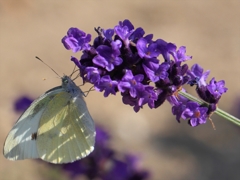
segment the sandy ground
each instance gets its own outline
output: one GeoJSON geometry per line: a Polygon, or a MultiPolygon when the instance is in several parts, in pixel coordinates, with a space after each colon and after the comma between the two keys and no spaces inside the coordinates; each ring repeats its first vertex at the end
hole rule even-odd
{"type": "MultiPolygon", "coordinates": [[[[239,21],[240,13],[240,0],[184,0],[180,1],[170,0],[131,0],[112,1],[102,0],[80,1],[46,0],[35,1],[27,0],[0,0],[0,76],[2,83],[0,90],[0,149],[3,148],[4,139],[19,115],[13,112],[13,103],[16,98],[24,94],[35,98],[47,90],[60,84],[60,81],[53,72],[34,58],[37,55],[52,67],[60,74],[70,74],[74,65],[69,60],[71,52],[64,49],[60,41],[70,27],[77,27],[89,33],[94,34],[93,27],[111,28],[121,20],[128,19],[137,27],[142,26],[147,34],[153,33],[155,39],[160,38],[175,43],[179,46],[183,45],[187,46],[187,54],[192,55],[193,59],[189,64],[198,63],[206,70],[211,69],[210,78],[215,76],[217,80],[225,79],[229,92],[222,97],[219,107],[236,115],[240,108],[236,106],[240,99],[240,69],[240,25],[239,21]]],[[[171,114],[170,105],[165,104],[160,108],[151,111],[147,106],[138,113],[134,112],[131,107],[123,105],[120,96],[112,96],[105,99],[102,94],[97,92],[92,92],[86,99],[90,111],[96,123],[105,127],[113,136],[112,146],[119,151],[133,153],[140,155],[142,159],[142,166],[150,170],[153,180],[165,179],[172,180],[203,179],[234,180],[240,179],[240,142],[239,138],[240,128],[216,116],[212,117],[217,130],[213,130],[210,123],[196,128],[190,128],[185,121],[179,125],[171,114]]],[[[0,155],[0,180],[27,179],[44,179],[41,173],[48,173],[47,166],[31,160],[16,162],[10,162],[0,155]]],[[[82,89],[87,90],[90,86],[86,86],[82,89]]]]}

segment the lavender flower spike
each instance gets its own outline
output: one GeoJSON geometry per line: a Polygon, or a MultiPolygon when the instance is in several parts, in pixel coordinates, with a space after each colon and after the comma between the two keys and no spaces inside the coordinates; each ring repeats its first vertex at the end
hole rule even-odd
{"type": "MultiPolygon", "coordinates": [[[[132,106],[136,113],[147,104],[151,108],[159,108],[167,100],[172,106],[172,113],[177,116],[177,119],[180,123],[180,119],[188,119],[191,126],[196,126],[205,123],[207,118],[213,113],[219,111],[217,105],[222,95],[228,90],[225,86],[225,82],[221,80],[217,82],[214,77],[209,84],[207,81],[210,71],[204,72],[202,67],[196,63],[189,69],[186,63],[193,57],[186,54],[186,46],[177,47],[174,43],[165,41],[161,38],[154,40],[152,34],[145,35],[145,31],[140,27],[135,29],[132,23],[127,19],[118,23],[115,27],[105,29],[99,28],[95,29],[98,36],[94,39],[93,44],[89,44],[90,40],[89,35],[76,28],[70,28],[66,36],[62,40],[65,47],[74,51],[82,51],[82,55],[80,59],[72,58],[73,62],[80,68],[80,74],[84,81],[93,84],[96,90],[104,93],[104,98],[111,94],[121,93],[123,103],[132,106]],[[190,97],[187,92],[183,91],[187,85],[194,87],[200,99],[199,101],[190,97]]],[[[232,120],[240,125],[240,121],[232,120]]]]}

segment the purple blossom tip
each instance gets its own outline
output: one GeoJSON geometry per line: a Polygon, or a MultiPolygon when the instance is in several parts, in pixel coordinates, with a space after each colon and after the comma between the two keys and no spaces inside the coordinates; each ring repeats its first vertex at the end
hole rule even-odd
{"type": "Polygon", "coordinates": [[[71,50],[75,53],[81,50],[87,50],[89,47],[88,43],[91,41],[91,35],[86,33],[82,31],[77,28],[70,28],[67,33],[67,35],[62,38],[62,42],[64,46],[67,50],[71,50]]]}
{"type": "Polygon", "coordinates": [[[190,82],[193,82],[195,85],[195,83],[199,86],[197,87],[205,86],[207,85],[206,80],[208,76],[210,73],[210,71],[209,70],[204,73],[203,72],[203,68],[197,64],[194,64],[191,69],[192,70],[188,70],[187,74],[189,75],[190,79],[189,83],[190,82]]]}

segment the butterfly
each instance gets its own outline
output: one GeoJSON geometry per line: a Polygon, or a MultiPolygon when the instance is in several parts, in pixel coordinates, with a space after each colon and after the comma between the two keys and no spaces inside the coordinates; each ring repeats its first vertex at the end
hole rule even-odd
{"type": "Polygon", "coordinates": [[[95,138],[96,135],[94,123],[83,98],[84,93],[82,91],[73,81],[70,77],[66,75],[62,77],[62,85],[51,89],[46,92],[33,102],[30,106],[20,117],[9,133],[5,141],[3,153],[6,158],[10,160],[20,160],[32,158],[39,158],[50,163],[59,164],[73,162],[87,156],[94,150],[95,138]]]}

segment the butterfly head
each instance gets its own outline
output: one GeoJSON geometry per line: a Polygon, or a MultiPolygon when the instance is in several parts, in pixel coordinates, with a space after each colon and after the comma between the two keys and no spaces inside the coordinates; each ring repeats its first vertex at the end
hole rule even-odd
{"type": "Polygon", "coordinates": [[[82,92],[79,87],[75,84],[71,78],[65,75],[62,77],[62,86],[65,90],[66,91],[74,95],[82,94],[82,92]]]}

